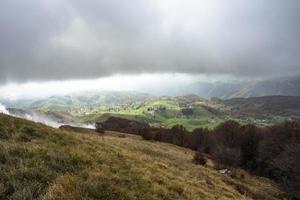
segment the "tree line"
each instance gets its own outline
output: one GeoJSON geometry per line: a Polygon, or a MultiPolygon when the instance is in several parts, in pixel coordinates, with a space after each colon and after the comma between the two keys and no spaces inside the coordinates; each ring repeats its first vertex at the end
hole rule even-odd
{"type": "MultiPolygon", "coordinates": [[[[270,178],[281,184],[287,192],[297,198],[300,198],[300,121],[288,121],[281,124],[261,128],[250,124],[242,125],[233,120],[225,121],[212,130],[201,128],[194,129],[192,132],[187,131],[182,125],[176,125],[170,129],[138,125],[133,127],[133,123],[128,120],[119,120],[122,124],[122,130],[128,133],[140,135],[146,140],[151,140],[174,144],[180,146],[191,149],[196,151],[195,158],[204,164],[205,155],[209,154],[213,158],[218,168],[243,168],[257,175],[270,178]],[[124,129],[124,122],[129,124],[130,129],[124,129]]],[[[123,131],[116,129],[118,120],[114,119],[114,131],[123,131]]],[[[109,126],[105,126],[105,121],[104,124],[105,129],[109,131],[109,126]]]]}
{"type": "Polygon", "coordinates": [[[250,124],[243,125],[231,120],[222,123],[213,130],[198,128],[189,133],[182,125],[177,125],[170,129],[156,128],[147,128],[142,131],[142,137],[147,140],[154,140],[173,144],[192,149],[197,151],[194,157],[204,163],[202,154],[210,154],[217,164],[219,168],[231,167],[236,168],[243,168],[257,175],[270,178],[281,184],[287,192],[291,194],[295,197],[300,198],[300,121],[287,122],[277,125],[260,128],[250,124]]]}

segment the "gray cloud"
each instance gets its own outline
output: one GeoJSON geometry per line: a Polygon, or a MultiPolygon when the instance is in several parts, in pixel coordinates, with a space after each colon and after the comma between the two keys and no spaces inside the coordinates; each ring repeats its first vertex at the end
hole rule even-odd
{"type": "Polygon", "coordinates": [[[298,24],[300,5],[299,0],[283,0],[273,1],[269,0],[237,1],[231,0],[227,1],[217,0],[206,1],[186,0],[135,0],[129,1],[119,0],[101,1],[91,0],[29,0],[25,2],[14,0],[1,0],[0,5],[0,82],[16,81],[20,82],[32,80],[55,80],[93,78],[119,73],[129,74],[134,73],[170,72],[194,74],[226,74],[240,76],[263,76],[294,72],[300,69],[300,45],[298,41],[300,36],[300,28],[298,24]]]}

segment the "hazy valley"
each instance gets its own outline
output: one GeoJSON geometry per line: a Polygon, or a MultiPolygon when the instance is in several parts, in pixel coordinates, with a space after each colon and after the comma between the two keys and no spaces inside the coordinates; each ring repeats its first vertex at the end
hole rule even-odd
{"type": "Polygon", "coordinates": [[[136,92],[96,92],[91,91],[76,94],[61,96],[52,96],[48,98],[38,100],[34,99],[23,101],[6,101],[9,113],[25,118],[31,115],[38,120],[36,116],[41,115],[40,118],[45,118],[45,123],[47,118],[61,125],[66,124],[93,124],[97,121],[104,121],[110,116],[117,116],[134,120],[148,123],[153,126],[169,128],[177,124],[181,124],[190,130],[200,127],[207,128],[213,128],[223,121],[231,119],[236,120],[241,123],[251,123],[260,126],[264,126],[279,123],[288,120],[299,119],[300,113],[300,97],[284,96],[276,96],[249,98],[237,98],[224,100],[216,98],[208,100],[195,95],[191,95],[171,97],[163,96],[159,97],[148,94],[136,92]]]}
{"type": "Polygon", "coordinates": [[[149,0],[108,0],[104,1],[90,0],[86,1],[74,0],[0,0],[0,200],[207,200],[249,200],[300,200],[300,51],[299,0],[149,0]]]}

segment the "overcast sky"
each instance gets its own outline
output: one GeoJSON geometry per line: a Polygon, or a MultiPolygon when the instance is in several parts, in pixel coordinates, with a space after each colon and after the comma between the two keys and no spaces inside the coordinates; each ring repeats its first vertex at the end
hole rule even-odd
{"type": "Polygon", "coordinates": [[[163,0],[25,0],[0,0],[0,85],[15,82],[23,83],[28,82],[72,80],[81,79],[95,79],[116,74],[167,73],[180,73],[189,75],[227,75],[237,77],[251,77],[277,75],[299,71],[300,65],[300,0],[163,0]]]}

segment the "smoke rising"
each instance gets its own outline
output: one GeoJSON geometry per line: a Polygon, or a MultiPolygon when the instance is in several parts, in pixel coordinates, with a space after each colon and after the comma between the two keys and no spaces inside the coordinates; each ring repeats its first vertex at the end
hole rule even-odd
{"type": "Polygon", "coordinates": [[[4,105],[0,103],[0,113],[1,113],[24,119],[32,121],[37,123],[41,123],[54,128],[58,128],[63,125],[67,125],[79,127],[88,128],[94,129],[95,128],[94,124],[89,124],[73,122],[70,121],[60,122],[62,120],[55,119],[46,114],[40,113],[33,111],[27,111],[16,109],[7,109],[4,105]]]}
{"type": "Polygon", "coordinates": [[[9,112],[4,105],[0,103],[0,113],[1,113],[9,115],[9,112]]]}

